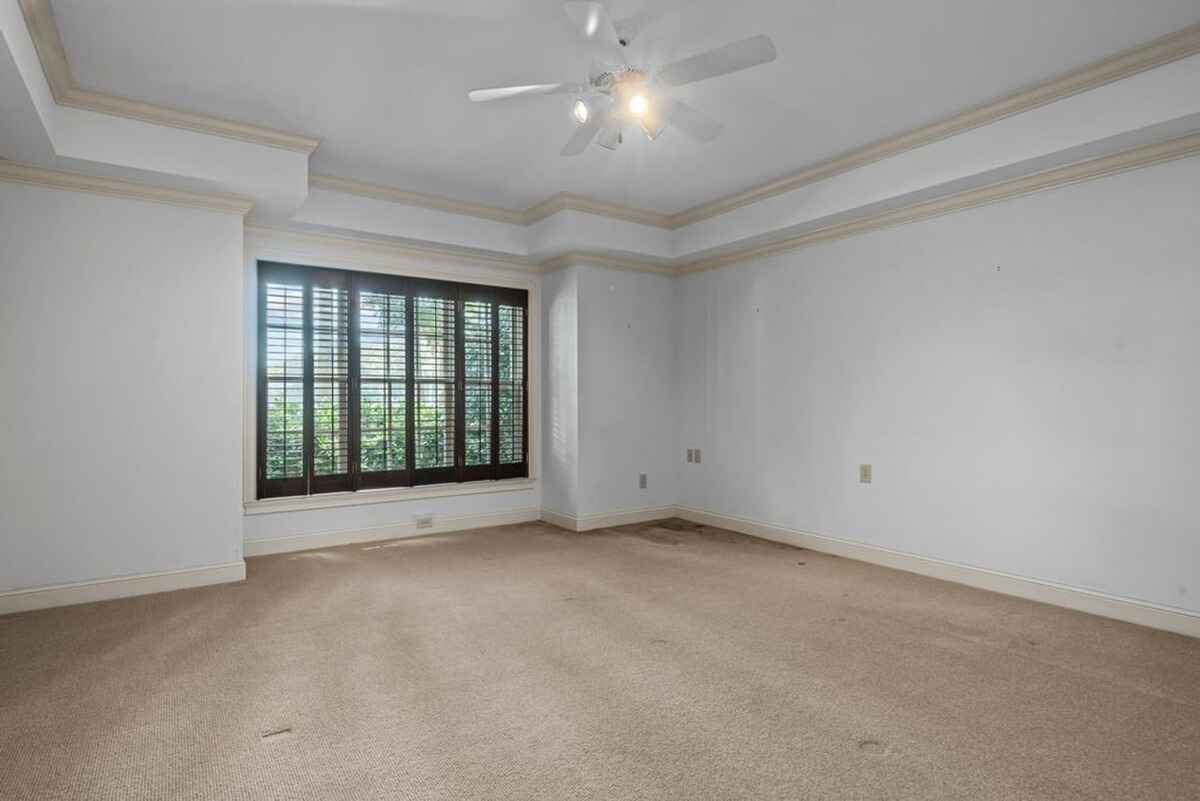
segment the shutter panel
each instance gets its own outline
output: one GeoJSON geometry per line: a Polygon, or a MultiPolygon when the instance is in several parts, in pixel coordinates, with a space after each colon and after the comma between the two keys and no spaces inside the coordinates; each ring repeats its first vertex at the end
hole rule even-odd
{"type": "Polygon", "coordinates": [[[360,487],[373,487],[407,485],[410,481],[408,470],[408,298],[402,289],[373,288],[359,291],[359,345],[360,487]]]}
{"type": "Polygon", "coordinates": [[[469,300],[463,303],[464,443],[464,463],[465,467],[488,466],[492,464],[493,370],[494,303],[469,300]]]}
{"type": "Polygon", "coordinates": [[[499,360],[498,392],[499,422],[499,461],[501,478],[526,474],[527,433],[526,428],[526,312],[525,307],[501,303],[498,310],[499,360]]]}
{"type": "Polygon", "coordinates": [[[304,326],[305,286],[299,281],[264,281],[260,291],[260,345],[259,384],[260,388],[259,441],[260,460],[259,475],[259,498],[306,493],[306,465],[304,441],[305,398],[304,371],[304,326]]]}
{"type": "Polygon", "coordinates": [[[453,482],[456,478],[455,442],[456,394],[455,358],[456,348],[456,304],[453,288],[440,290],[423,288],[414,292],[413,311],[414,363],[413,368],[414,394],[414,484],[453,482]]]}
{"type": "Polygon", "coordinates": [[[331,278],[318,277],[311,288],[312,388],[313,419],[312,426],[312,447],[313,461],[311,492],[350,490],[349,405],[349,299],[344,277],[338,275],[331,278]]]}

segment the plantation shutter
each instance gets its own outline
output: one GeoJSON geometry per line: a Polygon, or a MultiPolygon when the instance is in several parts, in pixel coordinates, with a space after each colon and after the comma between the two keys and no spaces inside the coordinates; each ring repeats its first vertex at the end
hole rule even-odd
{"type": "Polygon", "coordinates": [[[521,290],[259,262],[258,498],[527,476],[527,294],[521,290]]]}
{"type": "Polygon", "coordinates": [[[456,445],[457,388],[456,383],[456,291],[455,287],[416,281],[413,293],[413,316],[414,358],[413,365],[414,399],[414,484],[449,482],[457,480],[456,445]]]}
{"type": "Polygon", "coordinates": [[[408,377],[411,306],[410,297],[400,281],[380,279],[363,279],[358,291],[359,439],[359,486],[364,488],[410,484],[409,422],[410,384],[408,377]]]}
{"type": "Polygon", "coordinates": [[[303,282],[265,277],[260,289],[259,342],[259,394],[260,400],[258,429],[260,442],[259,497],[305,493],[307,488],[304,422],[306,418],[305,381],[305,335],[306,291],[303,282]]]}

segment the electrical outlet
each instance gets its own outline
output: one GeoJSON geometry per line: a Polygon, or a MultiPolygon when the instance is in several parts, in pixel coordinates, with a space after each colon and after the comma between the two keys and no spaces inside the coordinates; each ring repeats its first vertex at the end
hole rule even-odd
{"type": "Polygon", "coordinates": [[[694,455],[695,459],[694,460],[697,464],[701,463],[701,449],[697,448],[694,451],[694,455]]]}
{"type": "Polygon", "coordinates": [[[416,518],[416,529],[428,529],[433,527],[433,516],[422,516],[416,518]]]}
{"type": "Polygon", "coordinates": [[[647,473],[639,473],[639,489],[647,489],[647,473]]]}
{"type": "Polygon", "coordinates": [[[688,448],[686,454],[686,459],[687,463],[694,463],[694,449],[688,448]]]}
{"type": "Polygon", "coordinates": [[[872,483],[873,477],[873,468],[871,464],[859,464],[859,481],[863,484],[868,484],[872,483]]]}

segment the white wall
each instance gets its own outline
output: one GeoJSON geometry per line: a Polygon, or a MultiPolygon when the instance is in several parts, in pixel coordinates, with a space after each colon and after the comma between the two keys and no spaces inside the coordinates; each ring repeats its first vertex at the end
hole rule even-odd
{"type": "Polygon", "coordinates": [[[677,499],[675,430],[674,278],[655,274],[586,266],[579,268],[579,469],[579,510],[582,516],[673,505],[677,499]],[[638,488],[638,474],[647,473],[647,490],[638,488]]]}
{"type": "Polygon", "coordinates": [[[679,446],[703,448],[703,464],[684,466],[679,499],[684,506],[1191,610],[1200,610],[1200,512],[1192,485],[1200,470],[1200,222],[1200,159],[1190,159],[685,278],[679,285],[679,446]],[[874,464],[874,484],[857,483],[858,463],[874,464]]]}
{"type": "Polygon", "coordinates": [[[543,389],[544,475],[542,501],[545,508],[563,515],[574,516],[579,513],[579,395],[578,267],[571,266],[542,277],[542,298],[545,339],[545,363],[543,389]]]}
{"type": "Polygon", "coordinates": [[[232,215],[13,184],[0,184],[0,523],[0,591],[12,589],[231,562],[241,559],[240,436],[242,219],[232,215]]]}

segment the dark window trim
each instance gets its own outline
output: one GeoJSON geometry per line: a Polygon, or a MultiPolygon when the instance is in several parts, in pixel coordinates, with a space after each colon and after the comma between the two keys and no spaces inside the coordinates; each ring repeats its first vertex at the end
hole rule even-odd
{"type": "Polygon", "coordinates": [[[529,314],[527,290],[377,273],[348,271],[269,261],[257,262],[257,396],[256,497],[260,499],[381,488],[484,481],[528,477],[529,407],[529,314]],[[361,472],[361,341],[359,327],[361,291],[385,291],[405,297],[405,469],[361,472]],[[267,283],[284,281],[304,286],[303,478],[267,479],[267,283]],[[414,302],[416,296],[454,300],[454,418],[453,465],[448,467],[414,469],[415,434],[414,427],[415,402],[414,357],[416,344],[414,302]],[[347,290],[348,316],[348,397],[347,408],[348,474],[314,476],[314,401],[312,299],[314,286],[337,286],[347,290]],[[464,309],[467,302],[491,303],[491,362],[490,465],[465,465],[465,378],[464,309]],[[500,339],[499,310],[501,305],[521,308],[521,410],[522,456],[520,463],[500,463],[500,339]]]}

